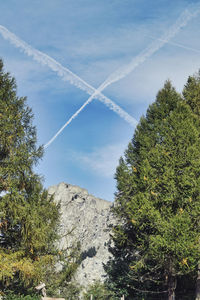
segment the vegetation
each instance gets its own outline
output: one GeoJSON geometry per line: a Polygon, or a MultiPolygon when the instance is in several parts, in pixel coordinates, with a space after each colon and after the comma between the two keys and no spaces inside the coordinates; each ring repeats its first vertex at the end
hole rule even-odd
{"type": "Polygon", "coordinates": [[[115,300],[118,298],[115,298],[114,293],[108,290],[104,284],[99,281],[96,281],[95,283],[89,286],[87,292],[84,293],[84,300],[90,300],[91,298],[91,296],[93,296],[93,300],[115,300]]]}
{"type": "Polygon", "coordinates": [[[194,80],[189,81],[184,91],[185,100],[175,90],[168,81],[158,94],[156,100],[148,109],[146,117],[142,117],[132,140],[125,153],[125,157],[121,159],[116,173],[117,185],[116,201],[114,212],[121,224],[114,227],[112,240],[114,244],[109,248],[113,256],[105,267],[108,275],[107,285],[120,296],[124,294],[129,299],[175,299],[175,290],[178,299],[184,299],[184,295],[179,292],[184,281],[187,287],[187,299],[194,299],[194,284],[192,287],[193,295],[189,295],[190,291],[188,283],[194,283],[197,275],[197,267],[200,256],[199,246],[200,188],[200,141],[199,137],[200,129],[200,120],[196,113],[198,105],[194,100],[194,96],[198,92],[193,90],[194,80]]]}
{"type": "Polygon", "coordinates": [[[27,296],[22,295],[18,295],[11,293],[10,293],[5,296],[7,297],[4,297],[4,299],[9,300],[39,300],[42,298],[38,295],[25,295],[27,296]]]}
{"type": "Polygon", "coordinates": [[[4,292],[10,290],[23,292],[45,278],[46,271],[50,267],[54,265],[54,258],[55,252],[54,243],[56,236],[56,227],[59,214],[57,205],[47,195],[47,191],[43,190],[40,177],[34,173],[33,168],[38,161],[42,156],[43,151],[42,147],[36,147],[36,131],[32,123],[33,116],[31,110],[26,104],[26,98],[20,98],[17,96],[15,80],[9,74],[4,72],[2,62],[0,59],[0,290],[4,292]]]}
{"type": "Polygon", "coordinates": [[[81,286],[77,283],[73,283],[73,277],[80,263],[81,258],[80,245],[79,243],[73,245],[68,249],[64,249],[58,252],[58,258],[57,267],[55,271],[49,270],[46,278],[46,282],[47,292],[48,296],[57,297],[63,297],[66,299],[77,300],[79,294],[81,290],[81,286]]]}
{"type": "MultiPolygon", "coordinates": [[[[186,101],[190,106],[192,110],[197,116],[199,119],[200,115],[200,70],[199,73],[193,76],[190,76],[188,79],[187,83],[184,88],[183,93],[184,98],[186,101]]],[[[200,298],[200,263],[199,261],[198,269],[198,273],[196,283],[196,300],[199,300],[200,298]]]]}
{"type": "MultiPolygon", "coordinates": [[[[109,249],[112,255],[105,267],[108,276],[105,285],[97,281],[84,293],[84,299],[103,299],[115,300],[123,295],[128,299],[141,300],[174,299],[195,299],[195,286],[200,255],[199,243],[200,239],[200,137],[200,73],[189,78],[183,90],[183,95],[178,94],[169,81],[158,94],[156,100],[149,108],[145,117],[142,117],[133,137],[116,171],[117,188],[115,205],[113,211],[119,222],[114,227],[109,249]]],[[[37,300],[38,296],[34,296],[34,286],[41,281],[45,281],[49,296],[60,296],[70,299],[77,299],[82,288],[72,282],[73,276],[82,260],[96,255],[96,249],[92,247],[81,254],[79,244],[61,251],[56,250],[57,229],[59,214],[59,207],[43,188],[40,177],[32,170],[43,154],[43,147],[37,147],[36,130],[32,123],[33,117],[31,109],[26,105],[26,98],[17,97],[15,80],[3,70],[3,64],[0,59],[0,294],[8,300],[37,300]]],[[[197,299],[200,299],[200,273],[197,282],[197,299]]]]}

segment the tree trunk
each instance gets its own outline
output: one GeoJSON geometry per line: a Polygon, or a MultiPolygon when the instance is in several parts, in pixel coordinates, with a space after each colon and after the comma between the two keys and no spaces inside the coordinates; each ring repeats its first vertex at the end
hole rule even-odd
{"type": "Polygon", "coordinates": [[[174,273],[173,270],[174,272],[173,264],[171,259],[169,259],[169,263],[168,280],[168,300],[175,300],[175,291],[177,282],[176,277],[172,274],[174,273]]]}
{"type": "Polygon", "coordinates": [[[170,292],[169,290],[168,299],[169,300],[175,300],[175,292],[176,291],[172,290],[170,292]]]}
{"type": "Polygon", "coordinates": [[[194,299],[199,300],[200,300],[200,262],[198,265],[198,272],[196,284],[196,298],[194,299]]]}
{"type": "Polygon", "coordinates": [[[175,296],[176,282],[176,278],[173,276],[169,276],[168,289],[168,300],[175,300],[175,296]]]}

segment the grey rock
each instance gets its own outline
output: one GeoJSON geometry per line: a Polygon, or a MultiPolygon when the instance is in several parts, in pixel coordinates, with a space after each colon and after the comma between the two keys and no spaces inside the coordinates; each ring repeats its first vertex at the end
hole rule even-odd
{"type": "Polygon", "coordinates": [[[109,226],[115,222],[110,210],[112,203],[95,197],[92,195],[88,194],[88,191],[79,187],[64,183],[57,184],[59,185],[51,186],[48,190],[49,194],[54,196],[54,200],[56,203],[60,203],[60,210],[61,214],[60,221],[60,233],[62,237],[59,242],[59,248],[64,249],[72,245],[76,241],[80,241],[81,248],[84,258],[75,275],[75,280],[81,285],[85,287],[91,284],[96,280],[103,281],[105,273],[103,267],[103,263],[106,263],[110,255],[107,248],[107,243],[109,239],[110,228],[109,226]],[[72,230],[72,234],[65,237],[66,233],[72,230]]]}

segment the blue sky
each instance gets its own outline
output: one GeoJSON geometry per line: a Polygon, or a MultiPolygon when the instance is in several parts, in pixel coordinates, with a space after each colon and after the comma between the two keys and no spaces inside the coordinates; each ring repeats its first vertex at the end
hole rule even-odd
{"type": "MultiPolygon", "coordinates": [[[[9,0],[0,2],[0,24],[19,37],[33,47],[47,54],[79,76],[89,84],[96,88],[114,71],[127,64],[153,42],[153,38],[158,39],[173,25],[186,8],[191,9],[191,3],[197,5],[200,1],[172,0],[74,0],[9,0]]],[[[126,148],[134,133],[134,128],[102,103],[95,98],[45,151],[43,159],[37,167],[37,172],[44,176],[44,187],[65,182],[83,187],[96,196],[112,201],[114,197],[115,187],[114,173],[120,157],[126,148]]],[[[138,121],[145,112],[149,104],[153,102],[159,89],[163,86],[165,80],[170,79],[180,93],[188,77],[198,71],[200,67],[200,12],[196,17],[192,18],[170,41],[148,58],[127,76],[103,90],[103,94],[111,99],[138,121]],[[180,47],[172,43],[180,44],[185,47],[180,47]]],[[[59,129],[80,107],[88,98],[88,94],[62,79],[47,66],[43,66],[21,51],[0,35],[0,56],[4,61],[5,68],[16,78],[19,96],[27,96],[29,106],[32,107],[35,118],[34,123],[37,128],[39,144],[46,144],[59,129]]]]}

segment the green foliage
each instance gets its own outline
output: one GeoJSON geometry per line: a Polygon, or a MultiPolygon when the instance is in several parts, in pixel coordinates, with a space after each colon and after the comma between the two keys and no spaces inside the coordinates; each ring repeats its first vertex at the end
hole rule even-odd
{"type": "Polygon", "coordinates": [[[81,288],[77,283],[75,285],[73,282],[73,277],[77,269],[80,264],[80,247],[79,243],[72,245],[69,249],[65,249],[61,251],[58,252],[59,258],[58,256],[57,270],[55,269],[53,273],[51,269],[47,274],[46,283],[47,293],[49,296],[56,297],[65,297],[63,298],[74,300],[72,299],[77,299],[80,292],[81,288]]]}
{"type": "Polygon", "coordinates": [[[108,290],[104,284],[98,281],[95,282],[95,283],[89,286],[87,292],[84,293],[84,300],[89,300],[91,299],[91,295],[93,296],[93,300],[114,300],[118,298],[115,298],[114,293],[108,290]]]}
{"type": "Polygon", "coordinates": [[[17,295],[13,293],[10,293],[3,297],[3,300],[40,300],[41,298],[40,296],[36,295],[25,295],[27,296],[23,295],[17,295]]]}
{"type": "Polygon", "coordinates": [[[79,295],[82,289],[82,287],[78,285],[80,284],[74,283],[70,283],[72,282],[68,283],[67,284],[63,289],[62,287],[62,291],[60,295],[61,295],[66,299],[75,300],[79,299],[79,295]]]}
{"type": "Polygon", "coordinates": [[[200,116],[200,70],[199,73],[193,76],[189,76],[189,77],[185,86],[183,90],[183,94],[184,98],[186,101],[190,106],[192,110],[196,115],[200,116]]]}
{"type": "MultiPolygon", "coordinates": [[[[200,115],[200,72],[199,70],[198,74],[189,77],[186,85],[183,91],[183,95],[185,100],[190,106],[192,110],[197,116],[199,119],[200,115]]],[[[196,284],[196,299],[199,299],[200,297],[200,282],[198,278],[197,277],[196,284]]],[[[200,260],[199,262],[198,269],[200,268],[200,260]]],[[[199,244],[200,246],[200,241],[199,244]]]]}
{"type": "Polygon", "coordinates": [[[0,290],[25,290],[45,278],[46,271],[54,265],[56,259],[55,256],[54,241],[57,236],[56,229],[59,214],[58,207],[48,195],[42,186],[40,177],[34,173],[33,168],[42,156],[43,151],[42,147],[36,147],[36,130],[32,123],[33,116],[31,110],[26,104],[26,98],[21,98],[17,97],[15,80],[8,73],[4,73],[2,61],[0,59],[0,290]]]}
{"type": "Polygon", "coordinates": [[[116,171],[117,189],[114,211],[119,220],[119,224],[113,228],[113,245],[109,247],[113,257],[105,267],[108,275],[108,285],[119,295],[123,294],[130,299],[137,297],[147,299],[165,299],[167,294],[172,293],[176,287],[176,281],[185,276],[195,277],[198,261],[200,257],[198,241],[199,237],[200,198],[199,194],[200,186],[200,142],[199,138],[200,126],[199,120],[190,107],[175,90],[168,81],[158,94],[156,100],[148,109],[146,117],[142,117],[132,140],[125,153],[125,157],[120,159],[119,166],[116,171]]]}

